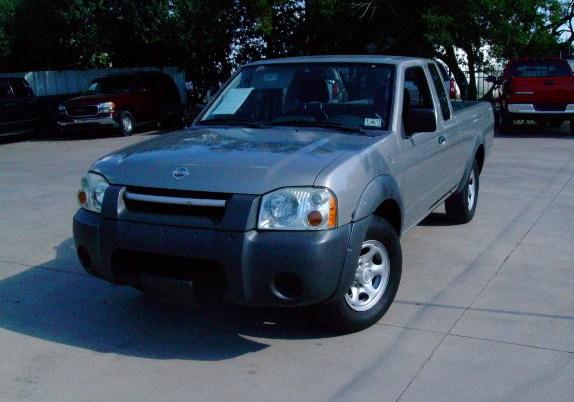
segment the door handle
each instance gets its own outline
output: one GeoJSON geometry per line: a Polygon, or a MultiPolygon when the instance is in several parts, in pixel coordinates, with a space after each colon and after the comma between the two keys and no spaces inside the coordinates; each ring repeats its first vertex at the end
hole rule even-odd
{"type": "Polygon", "coordinates": [[[443,146],[446,145],[447,141],[446,137],[444,136],[439,136],[438,139],[438,143],[443,146]]]}

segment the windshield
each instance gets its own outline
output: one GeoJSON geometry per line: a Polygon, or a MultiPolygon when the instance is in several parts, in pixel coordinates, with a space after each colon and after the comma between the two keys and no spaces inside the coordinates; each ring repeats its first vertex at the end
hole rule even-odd
{"type": "Polygon", "coordinates": [[[548,77],[565,77],[573,75],[571,69],[569,69],[567,64],[559,61],[553,62],[545,61],[547,62],[527,62],[515,65],[512,69],[512,76],[517,77],[525,78],[548,77]]]}
{"type": "Polygon", "coordinates": [[[100,79],[93,81],[86,92],[96,94],[117,93],[128,93],[133,91],[134,87],[133,80],[126,77],[116,77],[110,78],[100,79]]]}
{"type": "Polygon", "coordinates": [[[281,125],[342,126],[384,130],[389,130],[394,82],[395,69],[394,65],[309,63],[309,64],[269,65],[245,67],[224,90],[201,119],[200,124],[210,121],[239,121],[263,124],[281,125]]]}

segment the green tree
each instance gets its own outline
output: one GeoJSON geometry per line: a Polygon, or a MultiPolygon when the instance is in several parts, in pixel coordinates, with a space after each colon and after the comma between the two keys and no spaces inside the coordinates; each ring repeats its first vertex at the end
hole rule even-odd
{"type": "Polygon", "coordinates": [[[12,20],[14,13],[16,7],[15,0],[0,0],[0,64],[6,60],[10,57],[11,51],[11,40],[9,32],[9,25],[12,20]]]}
{"type": "Polygon", "coordinates": [[[438,56],[445,61],[453,72],[466,97],[472,99],[476,98],[476,70],[487,67],[492,60],[500,61],[519,56],[537,56],[555,53],[559,45],[559,37],[553,33],[553,26],[564,13],[564,2],[559,0],[478,0],[470,2],[463,0],[440,0],[432,3],[425,14],[427,38],[433,45],[438,56]],[[463,50],[468,70],[469,82],[460,69],[460,61],[457,57],[456,49],[463,50]]]}

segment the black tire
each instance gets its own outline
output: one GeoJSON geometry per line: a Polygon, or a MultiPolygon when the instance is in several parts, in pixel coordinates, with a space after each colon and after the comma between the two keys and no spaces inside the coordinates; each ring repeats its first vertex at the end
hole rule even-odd
{"type": "Polygon", "coordinates": [[[570,133],[573,137],[574,135],[574,120],[570,120],[570,133]]]}
{"type": "Polygon", "coordinates": [[[513,119],[504,112],[502,111],[500,114],[500,123],[499,125],[500,129],[500,133],[505,134],[510,133],[513,131],[514,125],[513,119]]]}
{"type": "Polygon", "coordinates": [[[119,131],[120,135],[125,136],[130,136],[134,133],[135,127],[135,120],[130,112],[126,111],[122,111],[118,113],[117,119],[119,131]]]}
{"type": "Polygon", "coordinates": [[[387,311],[394,299],[399,286],[402,270],[402,255],[399,237],[394,228],[385,220],[377,216],[373,216],[363,243],[370,240],[382,244],[387,252],[390,270],[387,284],[379,300],[366,311],[358,311],[352,308],[346,298],[347,291],[342,294],[336,295],[332,300],[316,307],[318,318],[329,328],[339,333],[351,333],[367,328],[379,321],[387,311]]]}
{"type": "Polygon", "coordinates": [[[477,162],[474,160],[471,172],[465,179],[465,183],[460,191],[450,196],[445,202],[445,208],[447,216],[453,223],[464,224],[470,222],[474,217],[478,201],[479,187],[479,171],[477,162]],[[474,188],[474,193],[472,197],[470,196],[471,188],[471,183],[474,188]]]}

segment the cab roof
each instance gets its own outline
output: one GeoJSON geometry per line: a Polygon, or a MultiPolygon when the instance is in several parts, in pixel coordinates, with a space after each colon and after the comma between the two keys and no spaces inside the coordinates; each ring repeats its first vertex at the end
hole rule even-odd
{"type": "Polygon", "coordinates": [[[411,61],[432,61],[422,58],[399,56],[373,55],[321,55],[319,56],[313,56],[291,57],[271,59],[266,59],[247,64],[245,66],[271,65],[276,64],[287,64],[310,63],[366,63],[389,64],[398,64],[411,61]]]}

